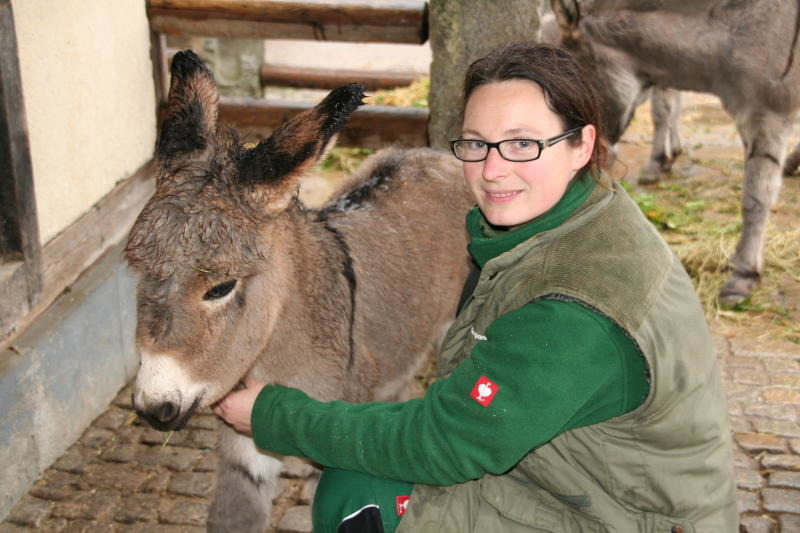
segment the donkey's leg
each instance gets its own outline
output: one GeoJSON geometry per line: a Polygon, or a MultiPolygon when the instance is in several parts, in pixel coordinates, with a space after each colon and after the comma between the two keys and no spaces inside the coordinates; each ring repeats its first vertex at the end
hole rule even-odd
{"type": "Polygon", "coordinates": [[[656,183],[662,175],[670,172],[673,161],[681,152],[680,140],[678,134],[678,124],[680,113],[680,92],[673,89],[654,87],[651,92],[651,115],[654,128],[651,154],[650,159],[639,178],[639,183],[646,184],[656,183]]]}
{"type": "Polygon", "coordinates": [[[216,491],[209,512],[207,528],[210,533],[234,532],[249,533],[263,533],[268,525],[273,498],[277,495],[277,479],[281,469],[281,461],[275,457],[259,452],[251,438],[240,435],[226,426],[220,433],[218,449],[220,458],[216,491]]]}
{"type": "Polygon", "coordinates": [[[741,236],[734,255],[731,260],[733,275],[722,287],[720,293],[720,302],[725,305],[734,305],[746,299],[759,281],[763,266],[763,251],[766,225],[770,209],[777,199],[782,179],[782,171],[790,122],[786,117],[770,112],[763,112],[735,118],[745,147],[745,170],[742,203],[743,226],[741,236]]]}

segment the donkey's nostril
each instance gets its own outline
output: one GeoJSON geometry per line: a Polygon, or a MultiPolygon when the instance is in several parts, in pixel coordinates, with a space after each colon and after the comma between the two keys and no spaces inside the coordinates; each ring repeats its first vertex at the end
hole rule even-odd
{"type": "Polygon", "coordinates": [[[158,408],[153,411],[153,416],[159,421],[164,423],[168,423],[174,420],[178,416],[179,412],[179,406],[172,402],[163,402],[158,408]]]}

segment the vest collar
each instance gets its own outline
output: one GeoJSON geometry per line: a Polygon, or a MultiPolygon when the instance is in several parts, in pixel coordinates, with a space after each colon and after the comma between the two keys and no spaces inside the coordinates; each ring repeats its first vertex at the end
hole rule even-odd
{"type": "Polygon", "coordinates": [[[545,213],[525,224],[512,230],[503,230],[491,226],[477,206],[470,211],[467,217],[467,228],[471,238],[468,249],[477,264],[482,268],[489,261],[507,252],[536,235],[554,229],[560,225],[578,210],[596,187],[596,182],[585,172],[572,182],[563,196],[558,203],[545,213]]]}
{"type": "Polygon", "coordinates": [[[597,183],[586,173],[572,182],[560,201],[544,214],[513,230],[499,230],[490,226],[477,206],[472,209],[467,216],[467,226],[471,239],[468,249],[476,263],[483,269],[493,259],[506,255],[534,237],[538,237],[555,229],[584,212],[601,198],[611,194],[605,187],[597,187],[597,183]]]}

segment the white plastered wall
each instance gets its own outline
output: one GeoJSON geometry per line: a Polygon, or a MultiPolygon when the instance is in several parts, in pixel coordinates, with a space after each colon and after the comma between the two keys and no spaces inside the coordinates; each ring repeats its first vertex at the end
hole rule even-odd
{"type": "Polygon", "coordinates": [[[41,243],[46,243],[76,220],[113,189],[116,183],[132,174],[152,156],[155,139],[155,99],[148,24],[144,0],[12,0],[31,152],[41,243]]]}

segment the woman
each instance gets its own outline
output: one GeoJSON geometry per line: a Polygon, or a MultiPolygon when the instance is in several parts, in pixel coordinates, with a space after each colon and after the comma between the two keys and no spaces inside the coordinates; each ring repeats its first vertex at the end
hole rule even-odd
{"type": "Polygon", "coordinates": [[[315,531],[392,531],[403,513],[397,531],[560,531],[738,531],[738,518],[724,394],[705,319],[689,279],[676,257],[619,186],[609,184],[597,169],[605,150],[600,139],[600,115],[594,91],[576,62],[563,50],[535,43],[512,43],[471,64],[465,79],[462,136],[451,143],[478,206],[468,214],[469,250],[480,270],[476,284],[440,348],[437,379],[423,398],[395,404],[319,403],[294,389],[254,384],[223,399],[215,411],[242,432],[252,430],[257,446],[284,454],[306,456],[327,467],[315,501],[315,531]]]}

